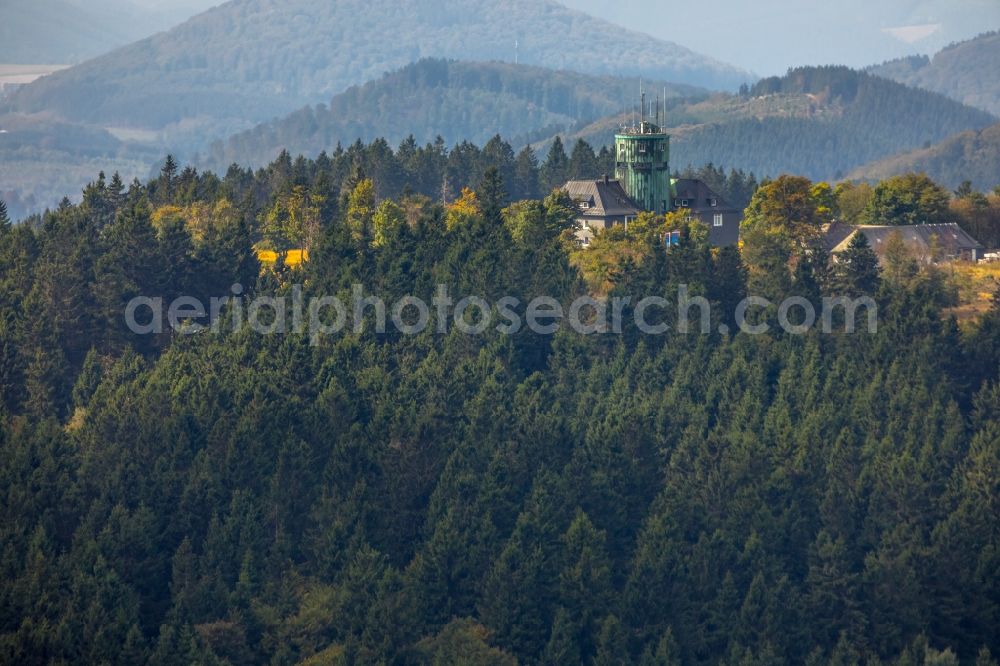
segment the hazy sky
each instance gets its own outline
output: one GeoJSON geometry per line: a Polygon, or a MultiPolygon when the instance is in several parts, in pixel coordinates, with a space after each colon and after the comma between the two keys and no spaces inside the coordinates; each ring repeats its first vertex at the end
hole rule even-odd
{"type": "Polygon", "coordinates": [[[762,75],[783,74],[789,66],[815,64],[845,64],[858,67],[913,53],[932,53],[951,42],[968,38],[985,31],[1000,29],[1000,0],[699,0],[695,2],[672,0],[561,0],[567,5],[649,34],[676,42],[700,52],[743,67],[762,75]]]}

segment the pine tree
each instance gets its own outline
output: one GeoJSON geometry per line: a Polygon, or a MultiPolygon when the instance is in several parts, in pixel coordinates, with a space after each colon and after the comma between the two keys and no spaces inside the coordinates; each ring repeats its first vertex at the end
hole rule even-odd
{"type": "Polygon", "coordinates": [[[596,652],[591,662],[592,666],[620,666],[630,663],[625,634],[621,622],[612,614],[608,614],[602,623],[597,641],[596,652]]]}
{"type": "Polygon", "coordinates": [[[838,295],[845,295],[853,297],[868,295],[874,295],[878,288],[880,281],[880,274],[877,256],[871,247],[866,235],[858,230],[853,236],[846,250],[837,257],[834,280],[838,295]]]}
{"type": "Polygon", "coordinates": [[[103,373],[103,366],[95,348],[91,348],[86,357],[82,368],[73,389],[72,397],[74,405],[81,407],[86,406],[100,383],[103,373]]]}
{"type": "Polygon", "coordinates": [[[107,199],[110,207],[115,212],[121,209],[125,201],[125,186],[118,172],[115,171],[108,185],[107,192],[107,199]]]}
{"type": "Polygon", "coordinates": [[[639,662],[639,666],[680,666],[682,662],[680,656],[680,649],[673,635],[672,629],[668,627],[661,638],[658,643],[648,645],[639,662]]]}
{"type": "Polygon", "coordinates": [[[128,302],[135,296],[164,297],[166,271],[156,234],[150,219],[149,210],[143,198],[126,208],[116,220],[105,228],[102,237],[103,251],[94,268],[97,278],[93,289],[99,326],[103,333],[99,340],[101,350],[108,353],[122,349],[127,339],[132,338],[138,349],[148,351],[156,345],[158,339],[153,334],[133,338],[126,329],[123,313],[128,302]]]}
{"type": "Polygon", "coordinates": [[[499,134],[491,138],[482,148],[482,159],[485,167],[496,167],[503,182],[511,185],[515,184],[516,158],[510,143],[505,142],[499,134]]]}
{"type": "Polygon", "coordinates": [[[554,189],[562,187],[568,179],[569,160],[560,137],[556,136],[551,146],[540,172],[541,185],[546,193],[554,189]]]}
{"type": "Polygon", "coordinates": [[[542,657],[542,663],[548,666],[560,666],[564,664],[577,664],[582,663],[580,647],[580,627],[570,616],[569,612],[564,607],[559,607],[556,611],[549,640],[542,657]]]}
{"type": "Polygon", "coordinates": [[[477,189],[477,193],[484,219],[490,225],[495,227],[503,223],[501,212],[507,202],[507,196],[499,169],[495,165],[487,168],[477,189]]]}
{"type": "Polygon", "coordinates": [[[595,529],[586,514],[580,511],[563,537],[564,547],[563,560],[564,564],[560,574],[558,588],[560,601],[569,613],[569,618],[577,629],[580,653],[586,658],[592,654],[597,633],[599,619],[611,601],[612,591],[610,576],[610,564],[605,548],[605,534],[595,529]]]}
{"type": "Polygon", "coordinates": [[[163,271],[158,277],[164,288],[162,295],[171,299],[183,295],[191,295],[195,282],[193,258],[194,249],[191,237],[183,220],[174,218],[165,221],[158,234],[157,240],[158,264],[163,267],[163,271]]]}
{"type": "Polygon", "coordinates": [[[884,252],[885,270],[885,276],[888,282],[897,286],[905,286],[915,277],[919,270],[918,264],[898,231],[894,231],[886,240],[884,252]]]}
{"type": "Polygon", "coordinates": [[[514,179],[512,185],[512,198],[516,200],[533,199],[540,197],[539,171],[537,159],[534,152],[530,146],[526,146],[516,156],[514,171],[514,179]]]}
{"type": "Polygon", "coordinates": [[[179,167],[172,154],[168,154],[161,169],[158,185],[158,195],[157,199],[159,203],[166,203],[172,200],[174,192],[175,183],[179,167]]]}
{"type": "Polygon", "coordinates": [[[592,148],[587,142],[582,139],[578,139],[572,150],[568,165],[568,179],[595,179],[601,176],[599,172],[600,168],[597,163],[597,159],[592,148]]]}

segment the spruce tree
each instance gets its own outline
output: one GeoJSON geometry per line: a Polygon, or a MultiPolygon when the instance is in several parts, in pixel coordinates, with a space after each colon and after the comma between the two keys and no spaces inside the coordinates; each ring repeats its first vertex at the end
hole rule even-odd
{"type": "Polygon", "coordinates": [[[159,203],[165,203],[171,200],[178,171],[178,165],[172,154],[168,154],[162,167],[160,173],[158,188],[160,190],[158,199],[159,203]]]}
{"type": "Polygon", "coordinates": [[[538,162],[534,152],[530,146],[526,146],[516,155],[514,171],[514,180],[512,184],[512,199],[517,200],[538,198],[540,194],[539,171],[538,162]]]}
{"type": "Polygon", "coordinates": [[[598,161],[592,148],[587,142],[582,139],[578,139],[572,151],[568,166],[568,179],[596,179],[600,177],[598,161]]]}
{"type": "Polygon", "coordinates": [[[477,189],[477,193],[484,219],[490,225],[494,227],[501,225],[503,221],[501,213],[507,202],[507,196],[499,169],[493,165],[486,169],[482,180],[477,189]]]}
{"type": "Polygon", "coordinates": [[[595,666],[619,666],[630,663],[625,633],[619,620],[612,614],[608,614],[602,623],[597,641],[596,652],[591,663],[595,666]]]}
{"type": "Polygon", "coordinates": [[[541,182],[545,192],[549,192],[564,185],[568,178],[569,161],[560,136],[556,136],[551,146],[544,163],[541,168],[541,182]]]}
{"type": "Polygon", "coordinates": [[[864,233],[858,231],[853,236],[846,250],[838,255],[835,270],[835,286],[841,295],[856,297],[866,295],[873,295],[877,291],[880,281],[878,258],[864,233]]]}

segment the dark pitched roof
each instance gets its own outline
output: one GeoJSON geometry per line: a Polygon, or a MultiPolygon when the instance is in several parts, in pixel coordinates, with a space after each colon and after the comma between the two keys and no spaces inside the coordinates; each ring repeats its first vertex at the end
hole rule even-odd
{"type": "Polygon", "coordinates": [[[862,226],[848,227],[849,233],[831,248],[836,252],[844,249],[853,230],[864,233],[873,249],[878,253],[893,233],[899,233],[905,243],[929,248],[934,240],[947,254],[956,255],[967,250],[982,249],[982,245],[955,223],[939,224],[862,226]]]}
{"type": "Polygon", "coordinates": [[[823,231],[822,242],[824,248],[830,252],[853,233],[856,227],[847,224],[839,221],[834,221],[825,227],[823,231]]]}
{"type": "Polygon", "coordinates": [[[640,210],[636,203],[628,196],[618,180],[605,178],[597,180],[577,180],[567,182],[563,188],[578,205],[586,204],[582,211],[585,215],[602,217],[629,216],[636,215],[640,210]]]}
{"type": "Polygon", "coordinates": [[[703,181],[698,179],[678,178],[671,181],[673,198],[688,201],[687,207],[698,210],[711,208],[716,209],[720,212],[741,212],[723,199],[719,194],[714,191],[703,181]],[[716,205],[712,205],[713,199],[716,205]]]}

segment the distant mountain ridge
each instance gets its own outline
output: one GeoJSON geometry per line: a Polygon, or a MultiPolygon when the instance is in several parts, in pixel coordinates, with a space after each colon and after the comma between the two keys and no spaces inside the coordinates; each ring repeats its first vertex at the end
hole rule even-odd
{"type": "MultiPolygon", "coordinates": [[[[315,155],[336,145],[383,138],[394,146],[411,134],[421,144],[434,141],[440,136],[449,145],[466,140],[482,145],[497,133],[518,146],[558,132],[565,132],[610,113],[617,112],[638,97],[640,79],[590,75],[501,62],[467,62],[425,59],[335,96],[328,105],[310,106],[213,144],[206,165],[223,171],[230,163],[261,165],[270,162],[283,149],[293,154],[315,155]]],[[[646,87],[658,96],[666,89],[668,96],[705,97],[708,91],[694,87],[646,80],[646,87]]]]}
{"type": "Polygon", "coordinates": [[[982,34],[975,38],[948,46],[930,58],[923,56],[915,56],[894,60],[868,68],[871,73],[909,85],[941,93],[968,105],[984,109],[1000,116],[1000,30],[982,34]]]}
{"type": "Polygon", "coordinates": [[[950,137],[934,145],[885,158],[865,165],[854,170],[849,174],[849,178],[859,180],[875,180],[910,172],[923,172],[939,183],[954,189],[968,179],[978,190],[989,191],[1000,185],[1000,123],[981,130],[964,132],[950,137]]]}
{"type": "Polygon", "coordinates": [[[194,148],[203,140],[235,132],[309,104],[323,102],[345,89],[427,56],[475,60],[512,60],[593,74],[619,74],[690,83],[717,88],[734,88],[752,75],[674,44],[633,32],[547,0],[358,0],[323,2],[315,0],[234,0],[197,16],[176,27],[38,81],[19,90],[8,103],[9,110],[30,113],[47,110],[69,120],[109,126],[162,130],[171,148],[194,148]]]}
{"type": "Polygon", "coordinates": [[[691,5],[643,0],[563,0],[570,6],[665,39],[674,39],[697,51],[708,53],[725,61],[737,63],[762,75],[780,75],[796,65],[840,64],[858,68],[916,53],[932,54],[951,43],[969,38],[986,30],[1000,28],[1000,2],[992,0],[840,0],[833,2],[790,0],[765,0],[761,2],[740,2],[733,0],[703,0],[691,5]],[[688,15],[678,21],[678,7],[683,7],[688,15]]]}
{"type": "MultiPolygon", "coordinates": [[[[743,96],[718,94],[709,99],[670,108],[668,112],[668,131],[671,135],[671,167],[677,169],[711,162],[754,172],[757,176],[776,176],[782,173],[800,174],[816,179],[839,179],[858,166],[887,156],[936,142],[958,132],[981,129],[996,122],[996,117],[939,95],[844,67],[807,67],[792,70],[785,76],[762,79],[743,96]]],[[[564,142],[583,138],[596,145],[609,143],[620,118],[610,116],[572,134],[564,142]]]]}
{"type": "MultiPolygon", "coordinates": [[[[220,141],[196,155],[180,156],[182,160],[223,173],[231,163],[258,166],[270,162],[282,150],[310,155],[361,139],[387,138],[394,146],[411,134],[422,143],[434,141],[439,135],[450,145],[469,140],[481,145],[496,133],[518,144],[542,139],[554,133],[571,131],[579,125],[616,111],[638,97],[639,79],[591,75],[502,62],[479,63],[425,59],[335,96],[326,104],[301,108],[291,114],[220,141]]],[[[0,172],[0,194],[19,217],[57,203],[64,195],[75,196],[99,169],[120,170],[124,178],[145,177],[170,149],[137,142],[126,133],[112,134],[100,126],[66,121],[51,113],[0,115],[0,172]]],[[[692,86],[645,80],[646,89],[694,98],[706,97],[707,91],[692,86]]]]}
{"type": "Polygon", "coordinates": [[[3,19],[0,23],[0,64],[73,64],[98,56],[120,46],[169,28],[197,12],[199,7],[203,8],[212,0],[194,0],[162,2],[141,2],[134,0],[103,0],[98,3],[81,0],[31,0],[18,2],[9,2],[3,9],[3,19]]]}

